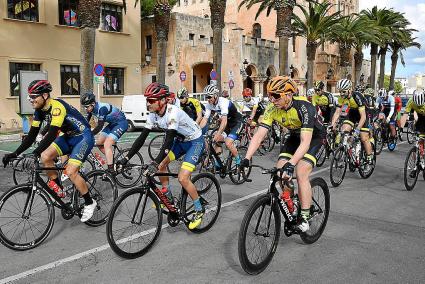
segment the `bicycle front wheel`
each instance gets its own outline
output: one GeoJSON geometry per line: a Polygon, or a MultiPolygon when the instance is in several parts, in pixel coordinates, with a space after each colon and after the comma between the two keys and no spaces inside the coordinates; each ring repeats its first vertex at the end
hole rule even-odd
{"type": "MultiPolygon", "coordinates": [[[[142,177],[142,169],[140,166],[144,164],[144,161],[141,154],[138,151],[128,162],[123,168],[121,172],[117,173],[115,176],[115,180],[118,185],[123,188],[129,188],[134,186],[138,184],[142,177]]],[[[114,160],[117,161],[124,157],[126,157],[130,149],[126,149],[122,151],[114,160]]]]}
{"type": "Polygon", "coordinates": [[[376,145],[376,155],[379,155],[382,151],[384,143],[382,135],[382,130],[379,126],[379,128],[376,128],[374,132],[374,138],[376,145]]]}
{"type": "MultiPolygon", "coordinates": [[[[196,228],[191,230],[191,232],[198,233],[202,233],[208,230],[213,226],[217,219],[221,208],[221,202],[222,198],[221,193],[221,189],[220,185],[215,176],[210,173],[201,173],[193,177],[192,181],[196,188],[202,205],[205,211],[201,224],[196,228]]],[[[189,198],[188,200],[188,195],[185,190],[182,195],[182,206],[183,214],[186,220],[190,220],[190,218],[194,212],[194,208],[193,201],[189,198]]],[[[187,227],[189,222],[186,222],[187,227]]]]}
{"type": "Polygon", "coordinates": [[[49,235],[53,227],[55,216],[54,207],[50,198],[44,190],[37,190],[32,193],[32,184],[25,184],[13,187],[2,195],[0,199],[0,242],[10,249],[21,251],[34,248],[41,244],[49,235]],[[24,207],[27,207],[26,211],[24,213],[24,207]],[[33,199],[31,201],[31,195],[33,195],[33,199]]]}
{"type": "Polygon", "coordinates": [[[239,231],[238,246],[238,250],[239,260],[244,271],[253,275],[258,274],[265,270],[271,261],[276,251],[280,235],[281,219],[280,212],[276,202],[272,204],[270,194],[266,194],[257,198],[245,214],[239,231]]]}
{"type": "Polygon", "coordinates": [[[414,126],[414,122],[408,122],[407,128],[407,132],[406,134],[408,143],[411,144],[413,144],[415,140],[416,134],[415,136],[414,126]]]}
{"type": "MultiPolygon", "coordinates": [[[[250,165],[251,166],[242,169],[239,165],[236,165],[233,158],[231,157],[228,162],[229,176],[230,180],[235,184],[243,184],[248,178],[251,172],[252,166],[252,159],[250,165]]],[[[242,146],[238,148],[238,152],[240,157],[246,157],[247,147],[242,146]]]]}
{"type": "Polygon", "coordinates": [[[419,160],[419,155],[418,150],[416,147],[412,147],[409,151],[405,161],[404,168],[404,183],[406,190],[411,191],[415,186],[418,179],[419,173],[420,172],[418,160],[419,160]]]}
{"type": "Polygon", "coordinates": [[[137,187],[124,192],[116,201],[112,207],[106,228],[107,238],[109,244],[112,250],[121,257],[131,259],[139,257],[145,254],[152,246],[160,234],[162,223],[162,219],[160,203],[156,196],[145,188],[137,187]]]}
{"type": "Polygon", "coordinates": [[[312,204],[310,208],[310,213],[311,217],[309,220],[310,229],[306,232],[300,234],[302,241],[308,244],[312,244],[318,240],[322,234],[326,226],[329,214],[330,208],[330,198],[329,189],[327,184],[324,179],[317,177],[312,180],[311,179],[312,200],[312,204]]]}
{"type": "Polygon", "coordinates": [[[334,153],[333,157],[332,158],[330,168],[331,166],[330,173],[330,180],[332,184],[334,187],[338,187],[342,182],[345,176],[346,170],[347,170],[347,166],[346,155],[344,147],[339,147],[334,153]]]}
{"type": "Polygon", "coordinates": [[[156,136],[149,142],[148,149],[148,154],[150,158],[152,161],[156,159],[158,157],[160,149],[164,142],[165,136],[163,133],[156,136]]]}
{"type": "Polygon", "coordinates": [[[326,145],[322,145],[320,149],[319,150],[318,157],[316,165],[318,167],[320,167],[325,163],[327,151],[326,150],[326,145]]]}

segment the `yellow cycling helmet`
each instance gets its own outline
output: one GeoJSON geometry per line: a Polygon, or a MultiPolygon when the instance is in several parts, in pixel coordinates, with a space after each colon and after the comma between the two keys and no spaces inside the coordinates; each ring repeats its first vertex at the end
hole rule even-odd
{"type": "Polygon", "coordinates": [[[268,93],[283,94],[291,93],[296,94],[298,93],[297,83],[287,76],[276,76],[269,81],[267,85],[267,91],[268,93]]]}

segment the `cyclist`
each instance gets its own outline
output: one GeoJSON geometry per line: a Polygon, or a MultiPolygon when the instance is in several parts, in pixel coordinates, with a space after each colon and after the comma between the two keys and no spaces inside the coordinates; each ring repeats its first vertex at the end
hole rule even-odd
{"type": "Polygon", "coordinates": [[[259,101],[259,98],[256,98],[252,96],[252,90],[249,88],[245,88],[242,93],[243,99],[243,103],[241,108],[247,107],[251,112],[248,122],[251,123],[249,124],[254,123],[261,122],[263,114],[264,114],[265,107],[263,103],[259,101]]]}
{"type": "Polygon", "coordinates": [[[344,105],[349,106],[348,119],[344,120],[340,131],[347,132],[351,132],[357,122],[357,126],[355,129],[354,135],[358,137],[360,135],[361,140],[364,146],[367,156],[367,163],[372,164],[373,162],[372,145],[371,146],[368,124],[365,108],[365,100],[363,96],[358,92],[352,91],[352,82],[348,79],[340,79],[336,85],[336,89],[340,92],[340,96],[337,101],[337,106],[334,114],[332,120],[332,126],[335,131],[336,123],[339,118],[342,109],[344,105]]]}
{"type": "Polygon", "coordinates": [[[315,92],[314,88],[311,88],[307,90],[307,92],[306,96],[309,102],[312,102],[313,97],[315,93],[315,92]]]}
{"type": "Polygon", "coordinates": [[[170,91],[170,95],[168,97],[168,102],[169,104],[177,106],[179,108],[181,107],[179,98],[177,97],[175,93],[171,92],[170,91]]]}
{"type": "Polygon", "coordinates": [[[400,120],[402,113],[401,114],[402,106],[402,100],[399,93],[395,93],[394,99],[395,101],[395,111],[396,113],[395,118],[397,125],[400,130],[398,133],[398,137],[401,142],[402,140],[401,132],[402,133],[400,126],[400,120]]]}
{"type": "Polygon", "coordinates": [[[98,119],[97,126],[92,130],[93,136],[100,132],[100,136],[95,144],[102,145],[98,148],[105,154],[109,172],[114,172],[113,157],[113,146],[128,129],[128,122],[123,112],[113,105],[106,103],[96,102],[95,95],[91,92],[81,95],[80,102],[88,113],[87,120],[89,123],[93,115],[98,119]],[[104,128],[105,122],[108,123],[104,128]]]}
{"type": "MultiPolygon", "coordinates": [[[[50,93],[52,90],[51,84],[46,80],[34,80],[29,85],[28,90],[30,103],[35,110],[31,127],[28,135],[15,152],[8,154],[3,157],[3,162],[5,166],[11,159],[16,157],[27,149],[33,144],[40,129],[41,123],[50,116],[51,118],[49,129],[46,135],[41,141],[38,146],[33,152],[34,156],[40,157],[45,167],[54,167],[54,161],[58,156],[69,155],[69,159],[65,170],[69,178],[73,183],[84,199],[85,203],[81,218],[82,223],[88,221],[92,216],[97,205],[96,200],[92,199],[86,183],[82,177],[78,173],[80,167],[94,146],[94,137],[90,130],[90,125],[80,112],[70,105],[62,100],[50,98],[50,93]],[[60,130],[62,135],[56,136],[60,130]]],[[[56,171],[46,171],[49,178],[48,186],[58,193],[62,198],[64,194],[60,192],[60,181],[56,171]]]]}
{"type": "MultiPolygon", "coordinates": [[[[177,96],[180,101],[180,105],[183,110],[199,125],[202,119],[205,108],[205,106],[198,100],[189,96],[187,89],[183,87],[184,88],[180,89],[177,93],[177,96]]],[[[202,130],[204,135],[208,129],[208,125],[206,125],[202,130]]]]}
{"type": "MultiPolygon", "coordinates": [[[[206,96],[208,102],[206,106],[206,111],[203,119],[200,124],[202,128],[205,126],[210,116],[212,111],[219,113],[220,119],[220,125],[214,136],[213,140],[216,142],[225,141],[225,145],[230,151],[235,160],[235,165],[240,165],[241,159],[233,142],[238,138],[238,134],[242,126],[242,115],[238,111],[233,102],[226,98],[219,96],[219,89],[213,84],[211,84],[206,86],[203,92],[206,96]]],[[[217,154],[221,152],[221,147],[217,147],[216,150],[217,154]]]]}
{"type": "MultiPolygon", "coordinates": [[[[425,170],[424,152],[425,130],[425,95],[424,91],[415,90],[412,97],[408,101],[405,108],[404,112],[400,120],[401,127],[404,128],[406,122],[409,116],[410,112],[415,112],[417,116],[415,127],[416,130],[419,134],[419,150],[421,158],[421,164],[422,170],[425,170]]],[[[414,171],[412,175],[413,177],[417,174],[414,171]]]]}
{"type": "MultiPolygon", "coordinates": [[[[191,175],[202,154],[204,147],[204,142],[201,129],[183,110],[176,106],[169,103],[168,97],[170,93],[168,86],[156,82],[150,84],[146,89],[144,95],[147,101],[148,109],[150,113],[148,117],[147,122],[140,135],[136,140],[126,157],[116,163],[120,165],[125,165],[143,145],[152,128],[156,127],[165,130],[165,139],[158,156],[149,167],[149,172],[166,172],[168,164],[182,156],[185,155],[178,177],[179,182],[193,200],[195,212],[193,218],[189,224],[189,228],[193,229],[197,227],[201,224],[204,210],[195,187],[191,180],[191,175]]],[[[161,177],[162,188],[161,192],[168,198],[168,202],[173,203],[173,199],[170,191],[169,182],[167,177],[161,177]]]]}
{"type": "Polygon", "coordinates": [[[394,141],[396,134],[395,123],[396,123],[395,119],[396,117],[395,108],[394,91],[392,90],[388,92],[383,88],[381,88],[378,92],[378,96],[377,104],[379,105],[381,113],[379,115],[379,119],[389,125],[391,132],[391,134],[390,141],[394,141]]]}
{"type": "Polygon", "coordinates": [[[323,118],[323,122],[327,124],[331,122],[332,115],[334,111],[334,99],[332,94],[324,91],[324,89],[325,85],[323,81],[316,81],[315,84],[314,89],[314,93],[312,97],[312,104],[320,109],[321,115],[323,118]]]}
{"type": "MultiPolygon", "coordinates": [[[[301,217],[298,221],[297,228],[303,232],[309,230],[310,207],[312,200],[311,183],[310,185],[309,176],[316,163],[317,158],[316,156],[323,142],[321,142],[325,135],[324,128],[316,112],[315,108],[305,97],[296,95],[298,91],[297,85],[293,80],[286,76],[278,76],[271,79],[267,86],[267,91],[272,104],[268,105],[265,111],[263,120],[253,137],[248,148],[246,156],[240,166],[245,167],[249,166],[249,161],[256,151],[272,126],[273,122],[277,122],[282,126],[289,129],[289,135],[281,148],[279,158],[277,163],[277,167],[282,169],[285,179],[291,179],[293,175],[295,166],[297,166],[296,173],[299,189],[299,193],[301,205],[301,217]]],[[[291,194],[289,190],[282,193],[284,199],[291,194]]]]}

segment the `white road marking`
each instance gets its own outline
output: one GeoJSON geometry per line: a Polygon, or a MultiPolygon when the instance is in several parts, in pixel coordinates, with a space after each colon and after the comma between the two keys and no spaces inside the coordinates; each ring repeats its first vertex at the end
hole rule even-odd
{"type": "MultiPolygon", "coordinates": [[[[18,274],[10,276],[6,278],[0,279],[0,284],[8,283],[22,279],[37,273],[41,272],[58,267],[62,265],[85,257],[91,254],[101,252],[110,248],[109,243],[104,245],[100,246],[71,256],[34,268],[18,274]]],[[[248,195],[223,204],[222,203],[222,208],[227,207],[259,195],[266,192],[267,188],[248,195]]],[[[144,235],[146,235],[154,231],[154,228],[146,231],[130,236],[124,239],[118,241],[118,243],[124,243],[132,240],[144,235]]],[[[329,166],[312,173],[311,176],[318,174],[325,171],[329,169],[329,166]]],[[[169,224],[162,225],[162,229],[169,227],[169,224]]]]}

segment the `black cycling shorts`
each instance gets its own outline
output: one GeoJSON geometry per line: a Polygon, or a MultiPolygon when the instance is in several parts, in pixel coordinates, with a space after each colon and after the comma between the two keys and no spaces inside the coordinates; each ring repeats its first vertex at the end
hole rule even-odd
{"type": "MultiPolygon", "coordinates": [[[[288,160],[291,158],[298,148],[300,144],[300,134],[291,133],[286,135],[282,144],[280,151],[279,159],[283,159],[288,160]]],[[[314,167],[318,158],[318,154],[323,142],[324,137],[318,136],[313,136],[311,141],[310,146],[307,152],[302,159],[303,160],[309,162],[314,167]]]]}

